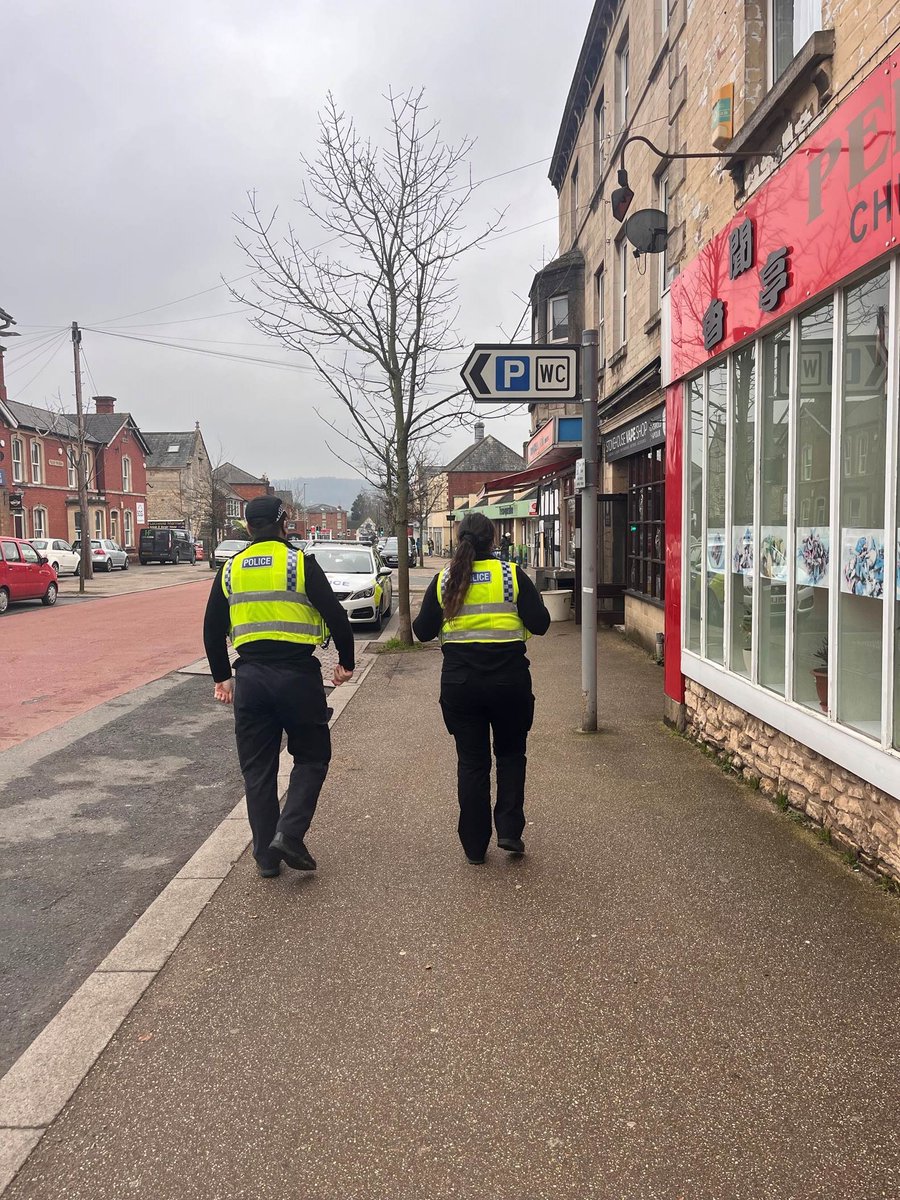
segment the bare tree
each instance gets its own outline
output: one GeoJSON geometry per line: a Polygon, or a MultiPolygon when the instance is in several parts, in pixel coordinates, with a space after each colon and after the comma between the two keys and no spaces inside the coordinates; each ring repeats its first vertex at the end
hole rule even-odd
{"type": "Polygon", "coordinates": [[[298,203],[328,235],[328,252],[305,245],[291,224],[279,228],[277,211],[264,216],[253,193],[238,242],[255,268],[253,292],[233,295],[254,309],[254,326],[307,356],[343,412],[343,423],[326,420],[343,441],[348,460],[385,496],[398,540],[400,637],[411,643],[407,533],[410,516],[410,447],[426,441],[471,409],[462,391],[449,392],[439,383],[446,357],[462,348],[454,329],[457,313],[457,288],[451,272],[459,258],[498,228],[499,217],[471,239],[462,234],[462,214],[474,185],[456,182],[473,143],[467,139],[453,147],[442,140],[438,123],[428,117],[421,90],[387,95],[389,119],[383,146],[362,138],[354,122],[329,96],[320,123],[317,154],[302,161],[307,176],[298,203]],[[325,356],[338,350],[340,363],[325,356]]]}

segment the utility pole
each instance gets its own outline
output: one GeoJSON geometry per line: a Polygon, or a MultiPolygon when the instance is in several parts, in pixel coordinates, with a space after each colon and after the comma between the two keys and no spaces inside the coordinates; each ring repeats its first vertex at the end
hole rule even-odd
{"type": "Polygon", "coordinates": [[[76,460],[80,522],[80,547],[81,551],[79,592],[83,593],[85,589],[85,581],[92,578],[92,553],[88,506],[88,490],[86,464],[87,449],[82,396],[80,349],[82,335],[77,323],[73,321],[72,329],[78,445],[78,454],[76,460]]]}
{"type": "Polygon", "coordinates": [[[597,692],[597,587],[598,519],[597,483],[598,479],[598,430],[597,363],[598,333],[596,329],[583,330],[581,369],[583,393],[582,440],[584,466],[584,480],[581,492],[581,565],[582,587],[581,610],[582,666],[582,732],[596,732],[598,711],[597,692]]]}

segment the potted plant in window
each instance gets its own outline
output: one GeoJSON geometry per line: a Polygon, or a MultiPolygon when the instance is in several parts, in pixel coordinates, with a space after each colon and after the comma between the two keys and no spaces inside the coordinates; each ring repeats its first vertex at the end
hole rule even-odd
{"type": "Polygon", "coordinates": [[[813,669],[812,673],[815,680],[817,696],[819,701],[821,710],[826,713],[828,712],[828,674],[829,652],[828,640],[827,635],[823,640],[818,650],[814,652],[813,657],[820,662],[821,666],[813,669]]]}

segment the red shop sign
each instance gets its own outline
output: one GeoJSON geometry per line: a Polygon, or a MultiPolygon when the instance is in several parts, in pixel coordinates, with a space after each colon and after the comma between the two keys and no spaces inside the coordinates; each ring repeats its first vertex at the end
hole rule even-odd
{"type": "Polygon", "coordinates": [[[877,67],[808,139],[673,282],[671,290],[672,378],[679,378],[758,331],[779,321],[792,309],[833,288],[842,279],[879,258],[897,245],[900,229],[900,55],[894,54],[877,67]]]}

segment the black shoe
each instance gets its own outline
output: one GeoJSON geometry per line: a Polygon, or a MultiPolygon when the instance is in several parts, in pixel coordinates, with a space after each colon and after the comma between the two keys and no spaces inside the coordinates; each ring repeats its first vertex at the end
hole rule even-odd
{"type": "Polygon", "coordinates": [[[274,837],[269,847],[269,852],[274,858],[282,860],[291,868],[301,871],[316,871],[316,863],[302,840],[289,839],[279,831],[274,837]]]}
{"type": "Polygon", "coordinates": [[[280,863],[277,861],[270,862],[257,860],[256,865],[258,875],[262,878],[270,878],[280,876],[280,863]]]}
{"type": "Polygon", "coordinates": [[[499,848],[513,855],[523,855],[525,852],[525,842],[520,838],[498,838],[498,844],[499,848]]]}
{"type": "Polygon", "coordinates": [[[471,865],[484,865],[487,856],[484,853],[480,855],[474,854],[469,854],[467,851],[466,856],[467,862],[471,865]]]}

